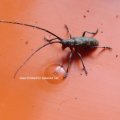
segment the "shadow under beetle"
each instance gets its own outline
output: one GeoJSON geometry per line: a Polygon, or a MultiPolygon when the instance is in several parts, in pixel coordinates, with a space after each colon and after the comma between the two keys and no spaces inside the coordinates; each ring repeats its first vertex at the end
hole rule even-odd
{"type": "Polygon", "coordinates": [[[54,36],[56,38],[49,39],[45,37],[44,39],[48,42],[47,43],[40,47],[31,54],[24,62],[16,71],[14,75],[14,79],[21,68],[22,68],[33,55],[43,48],[51,44],[53,44],[57,43],[61,44],[63,49],[66,49],[64,48],[69,47],[71,51],[69,55],[68,66],[67,64],[66,75],[63,77],[66,78],[67,76],[70,68],[72,57],[74,52],[78,55],[82,63],[83,67],[83,69],[86,75],[87,75],[87,71],[85,66],[81,55],[79,51],[79,49],[83,49],[83,50],[95,48],[100,48],[109,49],[110,51],[111,47],[103,46],[99,46],[99,41],[94,38],[93,37],[98,33],[98,29],[97,28],[96,32],[92,32],[84,31],[81,37],[72,37],[72,36],[69,30],[67,25],[64,25],[65,28],[69,37],[68,39],[64,39],[55,34],[48,30],[40,27],[28,24],[21,23],[17,22],[13,22],[9,21],[0,20],[1,23],[6,23],[15,24],[19,25],[26,26],[42,30],[54,36]],[[90,37],[85,37],[86,33],[92,34],[94,36],[90,37]]]}

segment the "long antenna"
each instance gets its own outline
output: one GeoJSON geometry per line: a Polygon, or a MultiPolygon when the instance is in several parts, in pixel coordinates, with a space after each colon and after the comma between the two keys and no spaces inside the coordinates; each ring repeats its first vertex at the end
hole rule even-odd
{"type": "Polygon", "coordinates": [[[40,27],[28,24],[23,23],[15,22],[8,21],[0,20],[1,23],[6,23],[15,24],[19,25],[26,26],[34,28],[39,29],[51,34],[52,35],[56,37],[61,41],[64,40],[62,38],[51,32],[50,31],[40,27]]]}
{"type": "Polygon", "coordinates": [[[34,51],[24,62],[16,71],[14,75],[14,79],[15,78],[20,69],[29,61],[27,60],[30,60],[32,56],[36,54],[38,51],[47,46],[51,44],[58,43],[62,43],[60,41],[56,41],[54,42],[50,42],[46,44],[45,44],[34,51]]]}

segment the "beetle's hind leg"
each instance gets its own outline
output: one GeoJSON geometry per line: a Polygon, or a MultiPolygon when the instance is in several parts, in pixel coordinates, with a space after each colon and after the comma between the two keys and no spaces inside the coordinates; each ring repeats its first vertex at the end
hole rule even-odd
{"type": "Polygon", "coordinates": [[[88,72],[87,71],[82,58],[81,54],[77,51],[76,51],[82,63],[83,67],[83,69],[86,75],[87,75],[88,72]]]}
{"type": "Polygon", "coordinates": [[[98,29],[97,28],[96,32],[92,32],[84,31],[82,35],[82,37],[85,37],[86,33],[92,34],[93,36],[91,37],[93,37],[98,33],[98,29]]]}
{"type": "Polygon", "coordinates": [[[90,48],[101,48],[105,49],[112,50],[112,48],[108,46],[93,46],[90,48]]]}
{"type": "Polygon", "coordinates": [[[70,37],[68,38],[72,38],[72,36],[67,25],[65,24],[64,26],[67,32],[67,35],[70,37]]]}

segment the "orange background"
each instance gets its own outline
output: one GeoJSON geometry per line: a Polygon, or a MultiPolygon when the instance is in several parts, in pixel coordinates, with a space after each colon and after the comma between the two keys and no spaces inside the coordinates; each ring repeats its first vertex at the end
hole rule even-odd
{"type": "Polygon", "coordinates": [[[24,23],[32,24],[40,26],[45,28],[64,38],[66,37],[66,32],[64,28],[64,24],[68,25],[73,36],[81,36],[83,31],[87,30],[93,32],[99,27],[99,33],[94,37],[100,41],[100,45],[110,46],[114,49],[111,51],[107,51],[101,52],[101,49],[98,49],[84,57],[84,62],[88,71],[88,76],[85,76],[82,70],[81,61],[78,65],[75,60],[72,65],[69,74],[68,78],[63,81],[60,81],[59,84],[54,84],[54,82],[49,82],[45,80],[21,80],[17,78],[20,76],[30,75],[33,76],[38,75],[42,75],[45,68],[49,65],[53,63],[58,64],[62,62],[62,60],[66,58],[69,51],[68,50],[62,51],[60,45],[54,45],[47,47],[33,57],[24,67],[18,74],[16,79],[13,79],[13,76],[16,70],[31,53],[37,48],[45,43],[43,37],[49,35],[42,31],[37,30],[21,26],[0,23],[0,93],[0,120],[120,120],[120,53],[120,1],[116,0],[59,0],[25,0],[27,1],[19,0],[1,0],[0,5],[0,20],[16,21],[24,23]]]}

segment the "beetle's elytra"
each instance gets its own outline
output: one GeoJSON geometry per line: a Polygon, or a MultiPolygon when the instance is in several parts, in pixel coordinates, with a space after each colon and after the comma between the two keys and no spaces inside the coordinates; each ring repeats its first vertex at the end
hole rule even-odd
{"type": "Polygon", "coordinates": [[[69,55],[68,65],[67,66],[65,78],[67,77],[71,63],[72,57],[74,52],[78,55],[81,61],[83,66],[83,70],[84,70],[86,75],[87,75],[87,71],[85,66],[81,55],[79,51],[79,49],[83,49],[85,50],[89,48],[91,49],[94,48],[102,48],[111,49],[110,47],[104,46],[99,46],[99,41],[94,38],[93,37],[98,33],[98,29],[97,28],[96,32],[89,32],[87,31],[83,32],[82,36],[80,37],[72,37],[72,36],[66,24],[65,26],[64,26],[66,30],[69,37],[69,39],[66,39],[68,40],[62,38],[50,31],[46,29],[36,26],[28,24],[21,23],[17,22],[13,22],[9,21],[0,20],[1,23],[6,23],[19,25],[26,26],[34,28],[45,31],[46,32],[54,36],[55,38],[50,39],[44,38],[47,42],[47,43],[40,47],[31,54],[24,62],[16,71],[14,75],[14,79],[15,78],[20,69],[24,66],[31,57],[43,48],[51,44],[57,43],[61,44],[63,49],[67,48],[66,47],[70,48],[71,51],[69,55]],[[92,34],[94,36],[90,37],[85,37],[86,33],[92,34]]]}

